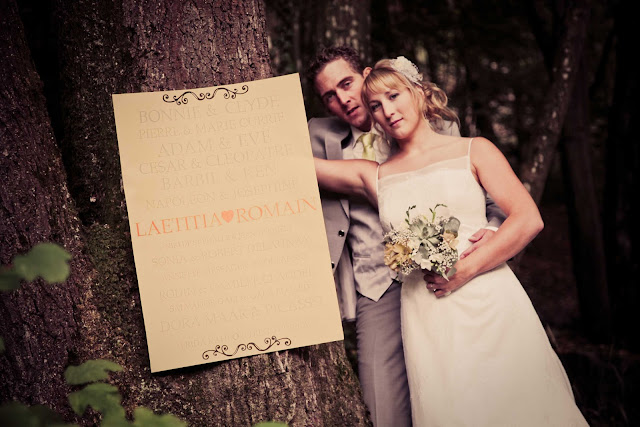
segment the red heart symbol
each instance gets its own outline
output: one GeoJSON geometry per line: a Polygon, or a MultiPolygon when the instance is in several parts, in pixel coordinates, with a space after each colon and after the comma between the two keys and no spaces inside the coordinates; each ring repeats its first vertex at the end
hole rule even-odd
{"type": "Polygon", "coordinates": [[[233,218],[234,214],[232,210],[227,210],[229,211],[223,211],[222,214],[223,219],[228,223],[231,222],[232,218],[233,218]]]}

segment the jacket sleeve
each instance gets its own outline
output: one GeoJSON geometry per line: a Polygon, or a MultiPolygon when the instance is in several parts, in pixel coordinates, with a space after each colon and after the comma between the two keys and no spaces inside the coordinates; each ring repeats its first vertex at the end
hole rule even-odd
{"type": "Polygon", "coordinates": [[[486,211],[488,223],[486,228],[496,231],[502,224],[506,218],[506,215],[498,206],[493,200],[489,194],[487,194],[486,201],[486,211]]]}
{"type": "Polygon", "coordinates": [[[326,127],[323,126],[322,120],[313,118],[308,121],[308,126],[309,134],[313,156],[319,158],[326,159],[327,157],[324,139],[326,131],[326,127]]]}

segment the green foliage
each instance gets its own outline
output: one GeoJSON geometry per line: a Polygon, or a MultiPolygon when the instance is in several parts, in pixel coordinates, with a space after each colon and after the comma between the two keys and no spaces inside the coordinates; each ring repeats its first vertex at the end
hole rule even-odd
{"type": "Polygon", "coordinates": [[[71,385],[79,385],[103,380],[108,378],[108,371],[117,372],[122,371],[122,367],[117,363],[107,360],[89,360],[78,366],[68,366],[64,374],[66,382],[71,385]]]}
{"type": "Polygon", "coordinates": [[[121,397],[116,386],[104,383],[94,383],[88,385],[80,391],[74,392],[69,395],[69,401],[73,410],[79,415],[83,414],[88,406],[102,413],[105,417],[118,417],[121,415],[124,419],[125,412],[120,403],[121,397]]]}
{"type": "Polygon", "coordinates": [[[39,243],[31,249],[29,253],[25,255],[18,255],[14,257],[13,264],[14,270],[26,280],[31,281],[35,280],[37,277],[41,277],[49,283],[59,283],[65,281],[68,277],[70,273],[68,262],[71,258],[70,254],[60,246],[52,243],[39,243]]]}
{"type": "Polygon", "coordinates": [[[58,414],[49,408],[41,405],[27,406],[18,402],[9,402],[0,406],[0,424],[4,427],[53,427],[72,426],[72,424],[64,424],[58,414]]]}
{"type": "MultiPolygon", "coordinates": [[[[68,263],[72,256],[58,244],[44,242],[37,244],[25,255],[16,255],[13,259],[13,267],[0,266],[0,291],[11,291],[19,288],[21,279],[32,281],[41,276],[46,282],[53,283],[63,282],[69,276],[70,270],[68,263]]],[[[5,348],[3,339],[0,336],[0,353],[4,352],[5,348]]]]}
{"type": "Polygon", "coordinates": [[[94,382],[108,378],[108,371],[121,371],[122,367],[116,363],[106,360],[90,360],[80,365],[68,367],[65,371],[65,378],[69,384],[74,385],[89,383],[86,387],[69,395],[69,400],[72,408],[78,415],[82,415],[89,406],[104,415],[100,427],[122,427],[126,426],[147,427],[185,427],[186,423],[171,414],[160,415],[154,414],[151,410],[142,407],[134,409],[134,422],[129,422],[126,418],[125,411],[121,404],[121,397],[116,386],[100,382],[94,382]]]}
{"type": "Polygon", "coordinates": [[[70,268],[68,262],[72,257],[67,251],[57,244],[44,242],[37,244],[26,255],[16,255],[13,259],[13,265],[11,268],[3,267],[0,271],[0,291],[10,291],[18,288],[21,280],[33,281],[39,277],[50,283],[59,283],[65,281],[68,277],[70,273],[70,268]]]}
{"type": "MultiPolygon", "coordinates": [[[[66,382],[71,385],[89,384],[82,389],[68,394],[70,405],[76,414],[83,415],[89,406],[103,415],[101,427],[118,427],[125,426],[148,427],[185,427],[186,423],[171,414],[158,415],[146,408],[135,408],[133,422],[127,421],[125,411],[121,404],[121,397],[116,386],[98,381],[108,379],[109,372],[117,372],[122,370],[120,364],[107,360],[90,360],[78,366],[69,366],[64,373],[66,382]]],[[[68,262],[71,258],[70,254],[60,246],[52,243],[40,243],[32,248],[27,254],[14,256],[12,267],[0,267],[0,291],[9,291],[19,288],[21,280],[32,281],[41,276],[47,283],[59,283],[65,281],[70,273],[68,262]]],[[[61,427],[74,425],[62,423],[60,415],[49,408],[41,405],[27,406],[18,402],[9,402],[0,406],[0,426],[7,427],[61,427]]],[[[5,350],[4,342],[0,336],[0,354],[5,350]]]]}
{"type": "Polygon", "coordinates": [[[0,291],[5,291],[3,292],[14,290],[19,288],[21,279],[20,275],[11,269],[10,268],[2,267],[0,270],[0,291]]]}
{"type": "Polygon", "coordinates": [[[170,414],[160,415],[155,414],[149,409],[141,407],[142,408],[136,408],[134,412],[134,419],[133,426],[138,427],[187,427],[186,423],[175,416],[170,414]]]}

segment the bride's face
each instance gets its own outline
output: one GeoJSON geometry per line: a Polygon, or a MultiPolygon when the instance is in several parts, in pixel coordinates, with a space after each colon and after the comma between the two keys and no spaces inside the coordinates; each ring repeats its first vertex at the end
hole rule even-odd
{"type": "Polygon", "coordinates": [[[411,138],[418,127],[424,119],[409,89],[405,87],[395,88],[384,87],[380,92],[372,93],[369,97],[369,106],[374,120],[381,125],[386,134],[399,141],[405,140],[411,138]]]}

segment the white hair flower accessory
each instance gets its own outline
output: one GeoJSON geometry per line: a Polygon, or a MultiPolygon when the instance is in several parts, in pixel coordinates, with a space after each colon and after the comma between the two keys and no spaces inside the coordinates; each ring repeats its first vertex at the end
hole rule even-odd
{"type": "Polygon", "coordinates": [[[422,75],[419,71],[418,67],[409,60],[403,56],[400,56],[395,59],[391,59],[391,66],[397,71],[405,76],[411,82],[420,86],[420,82],[422,81],[422,75]]]}

